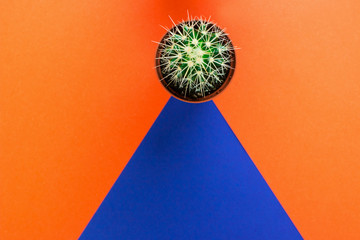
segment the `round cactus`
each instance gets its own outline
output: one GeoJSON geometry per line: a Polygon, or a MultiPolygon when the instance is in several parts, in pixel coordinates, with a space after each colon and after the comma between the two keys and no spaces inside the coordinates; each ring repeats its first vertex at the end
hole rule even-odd
{"type": "Polygon", "coordinates": [[[163,84],[173,95],[184,100],[193,101],[203,101],[208,99],[217,94],[226,87],[232,76],[235,65],[235,54],[233,45],[225,32],[213,23],[207,20],[197,19],[190,19],[173,26],[165,35],[159,45],[156,59],[159,77],[163,84]]]}

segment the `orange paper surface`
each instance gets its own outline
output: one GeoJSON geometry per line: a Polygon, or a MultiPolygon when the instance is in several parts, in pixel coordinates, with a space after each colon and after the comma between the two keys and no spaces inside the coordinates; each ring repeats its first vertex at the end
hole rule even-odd
{"type": "Polygon", "coordinates": [[[234,44],[242,49],[237,51],[237,65],[234,78],[227,89],[214,100],[220,110],[300,232],[305,239],[359,239],[360,213],[360,161],[360,4],[357,0],[341,1],[290,1],[286,0],[264,1],[119,1],[28,1],[0,1],[0,239],[10,240],[25,239],[77,239],[169,98],[168,94],[158,81],[154,68],[155,45],[151,40],[159,41],[165,32],[158,24],[171,26],[168,14],[176,21],[187,17],[187,9],[193,15],[211,16],[221,27],[225,27],[234,44]]]}

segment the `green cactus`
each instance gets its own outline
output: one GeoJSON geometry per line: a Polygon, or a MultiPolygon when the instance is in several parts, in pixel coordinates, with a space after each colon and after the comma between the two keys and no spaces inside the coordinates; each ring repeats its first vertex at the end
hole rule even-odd
{"type": "Polygon", "coordinates": [[[181,22],[170,29],[159,44],[158,67],[160,68],[163,77],[160,81],[166,81],[166,85],[170,85],[186,97],[191,96],[194,98],[201,98],[217,90],[224,82],[230,70],[234,64],[231,63],[235,60],[234,47],[224,31],[208,20],[201,19],[193,19],[181,22]]]}

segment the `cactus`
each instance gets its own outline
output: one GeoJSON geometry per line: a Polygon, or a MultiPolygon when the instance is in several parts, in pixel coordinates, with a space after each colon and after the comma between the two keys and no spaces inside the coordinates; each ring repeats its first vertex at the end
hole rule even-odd
{"type": "Polygon", "coordinates": [[[176,24],[170,29],[165,28],[168,32],[159,44],[157,59],[158,67],[161,72],[161,81],[165,81],[164,86],[169,87],[185,98],[194,99],[200,99],[214,92],[221,87],[229,74],[230,70],[235,66],[235,57],[234,48],[230,40],[225,32],[209,20],[204,20],[201,18],[189,19],[176,24]]]}

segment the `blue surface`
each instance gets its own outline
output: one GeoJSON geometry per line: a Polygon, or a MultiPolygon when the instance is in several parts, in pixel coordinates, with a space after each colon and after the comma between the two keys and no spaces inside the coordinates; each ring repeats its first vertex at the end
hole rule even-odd
{"type": "Polygon", "coordinates": [[[171,98],[121,174],[81,236],[80,240],[91,239],[146,239],[249,239],[253,240],[262,239],[290,240],[302,238],[232,131],[212,101],[200,104],[190,104],[171,98]]]}

